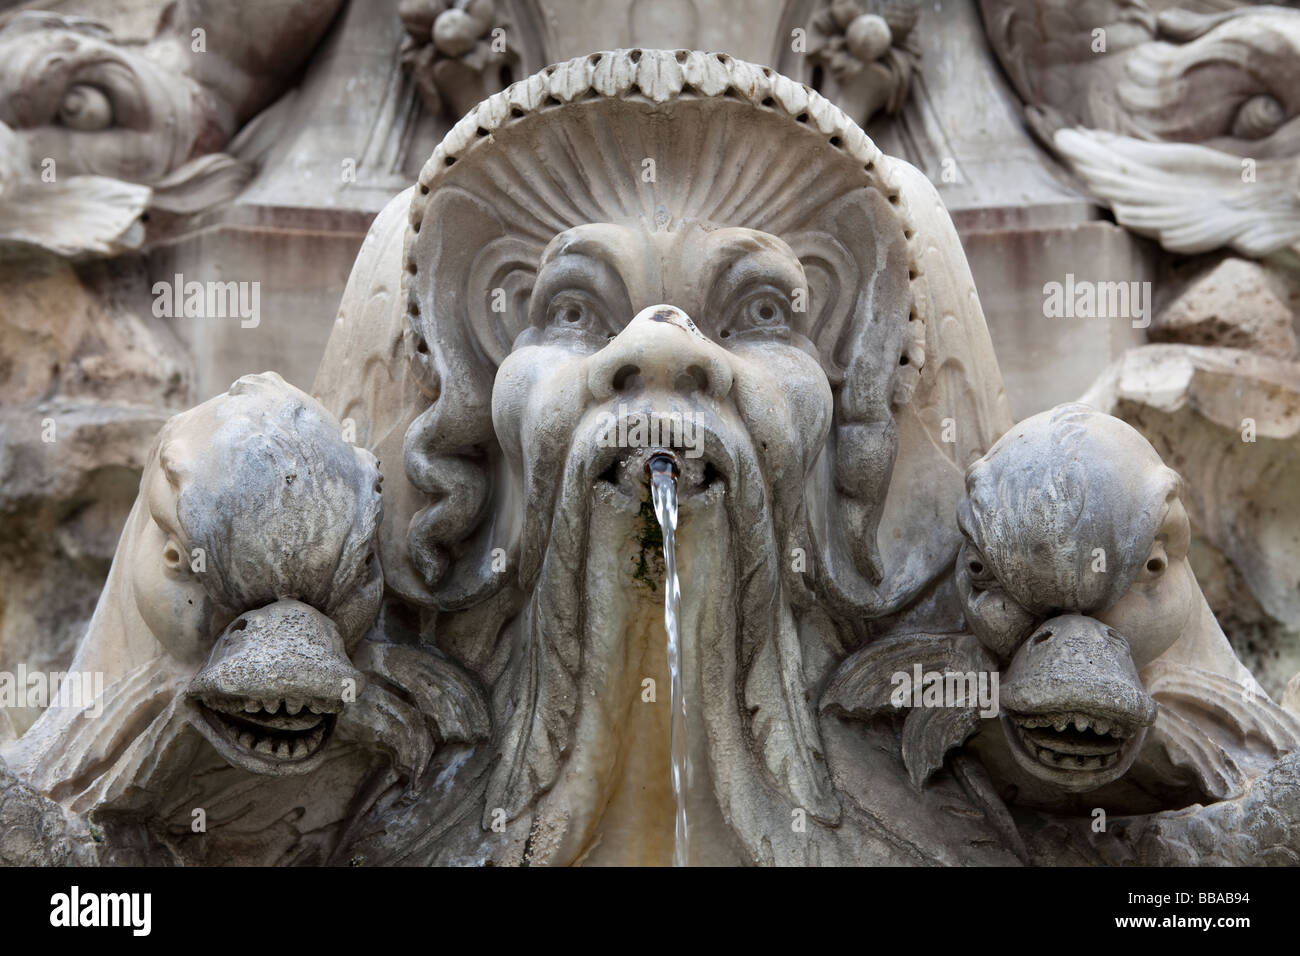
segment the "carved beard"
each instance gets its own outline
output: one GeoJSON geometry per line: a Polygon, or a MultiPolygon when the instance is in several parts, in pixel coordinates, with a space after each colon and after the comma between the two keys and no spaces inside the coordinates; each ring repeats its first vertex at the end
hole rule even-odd
{"type": "MultiPolygon", "coordinates": [[[[483,826],[500,807],[512,821],[533,804],[528,861],[559,864],[576,861],[588,849],[618,784],[628,736],[623,730],[632,707],[668,705],[666,681],[658,704],[642,704],[640,659],[629,651],[632,639],[664,640],[646,620],[662,619],[662,589],[650,603],[629,599],[630,577],[619,571],[639,528],[637,500],[600,478],[621,450],[599,447],[599,425],[591,413],[575,428],[568,448],[541,453],[526,478],[526,487],[554,489],[551,500],[529,495],[522,552],[528,603],[502,636],[513,642],[512,658],[494,694],[495,725],[501,729],[498,761],[488,784],[483,826]],[[536,573],[526,575],[528,555],[539,555],[536,573]]],[[[770,502],[762,469],[745,427],[730,421],[711,417],[705,428],[705,459],[721,478],[695,495],[684,489],[677,540],[682,582],[682,661],[692,773],[689,807],[707,799],[754,862],[804,862],[809,842],[790,828],[793,807],[825,823],[838,820],[839,806],[830,785],[817,726],[807,700],[797,622],[782,573],[789,529],[803,526],[803,500],[770,502]]],[[[667,726],[665,721],[662,778],[668,784],[667,726]]]]}

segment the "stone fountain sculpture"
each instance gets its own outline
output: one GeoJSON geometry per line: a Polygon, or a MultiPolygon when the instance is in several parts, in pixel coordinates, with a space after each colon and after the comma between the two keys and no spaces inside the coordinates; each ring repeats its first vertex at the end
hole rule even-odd
{"type": "MultiPolygon", "coordinates": [[[[39,10],[28,0],[0,11],[0,300],[0,536],[0,669],[66,669],[100,594],[152,441],[168,416],[214,394],[196,375],[210,351],[158,310],[155,286],[161,272],[170,285],[181,268],[163,270],[155,257],[158,242],[194,227],[193,215],[223,203],[244,188],[282,127],[293,95],[285,96],[341,6],[340,0],[214,3],[203,0],[147,0],[128,11],[102,4],[96,11],[105,21],[39,10]]],[[[7,715],[20,731],[40,715],[38,707],[14,707],[7,715]]],[[[220,391],[237,375],[221,376],[220,391]]]]}
{"type": "Polygon", "coordinates": [[[1135,425],[1184,476],[1193,534],[1192,555],[1214,613],[1262,683],[1278,694],[1296,670],[1300,607],[1290,574],[1300,512],[1289,499],[1293,483],[1271,477],[1287,473],[1297,454],[1291,413],[1300,380],[1294,329],[1299,271],[1300,209],[1295,193],[1300,77],[1300,11],[1289,5],[1232,0],[1207,4],[1181,0],[1127,0],[1080,4],[1059,0],[979,0],[989,45],[1024,108],[1027,125],[1078,185],[1128,229],[1159,242],[1161,269],[1153,284],[1164,304],[1156,311],[1147,337],[1162,344],[1118,355],[1082,399],[1135,425]]]}
{"type": "Polygon", "coordinates": [[[119,691],[100,702],[141,716],[99,724],[56,708],[5,751],[41,823],[90,811],[109,825],[98,860],[463,865],[669,863],[676,847],[670,765],[683,759],[690,864],[989,864],[1198,858],[1194,833],[1248,820],[1251,837],[1220,850],[1231,861],[1295,859],[1294,837],[1267,814],[1299,816],[1295,757],[1300,724],[1263,697],[1228,706],[1250,678],[1207,618],[1184,556],[1178,480],[1142,440],[1105,415],[1069,408],[1013,429],[981,309],[955,230],[932,185],[914,167],[885,155],[834,104],[772,70],[714,53],[633,49],[597,53],[553,66],[486,99],[455,124],[410,188],[381,212],[360,250],[312,398],[270,377],[253,377],[171,423],[160,438],[78,666],[104,661],[119,691]],[[671,750],[662,570],[645,469],[656,455],[676,461],[686,753],[671,750]],[[1136,751],[1159,738],[1179,786],[1141,788],[1111,806],[1128,821],[1098,842],[1072,795],[1148,765],[1136,751]],[[930,662],[970,677],[977,697],[880,703],[871,695],[930,662]],[[1025,735],[1097,775],[1086,783],[1001,756],[1025,735]],[[1234,745],[1197,722],[1201,704],[1222,704],[1250,739],[1234,745]],[[1085,576],[1093,530],[1110,559],[1110,578],[1085,576]],[[1103,651],[1110,666],[1089,674],[1074,657],[1103,651]],[[1020,802],[1006,784],[1039,784],[1020,802]],[[984,695],[1002,675],[1008,698],[984,695]]]}
{"type": "Polygon", "coordinates": [[[1273,703],[1233,653],[1197,586],[1188,562],[1189,527],[1179,475],[1164,465],[1143,436],[1122,421],[1077,403],[1046,411],[1014,426],[967,474],[967,492],[957,515],[964,537],[954,573],[971,635],[937,636],[922,633],[874,642],[847,660],[823,697],[823,706],[865,715],[899,709],[888,675],[919,663],[928,671],[947,655],[946,671],[964,662],[1000,672],[1000,721],[977,722],[977,701],[937,719],[921,710],[910,710],[903,733],[914,745],[903,757],[918,784],[941,766],[945,754],[969,740],[1009,803],[1084,814],[1094,807],[1132,813],[1241,796],[1249,780],[1300,745],[1300,719],[1273,703]]]}
{"type": "Polygon", "coordinates": [[[418,775],[438,739],[482,734],[487,716],[468,683],[446,692],[462,680],[458,669],[430,651],[367,641],[382,595],[382,578],[373,551],[380,510],[379,476],[373,456],[342,440],[337,424],[317,403],[273,374],[241,378],[229,392],[169,420],[156,443],[98,608],[70,670],[102,675],[92,690],[54,705],[3,754],[28,785],[75,812],[91,812],[105,842],[101,863],[276,863],[324,861],[348,812],[368,787],[418,775]]]}
{"type": "Polygon", "coordinates": [[[986,332],[954,232],[928,181],[882,154],[831,104],[771,71],[720,55],[633,50],[594,55],[557,66],[484,102],[461,121],[430,159],[413,194],[379,217],[365,248],[314,391],[385,461],[386,486],[407,485],[386,507],[381,554],[390,591],[425,611],[430,636],[492,687],[494,740],[468,757],[448,754],[447,800],[386,808],[386,830],[361,844],[367,859],[668,862],[672,833],[646,829],[646,817],[670,826],[666,707],[641,703],[642,679],[662,674],[661,595],[636,578],[646,545],[640,462],[649,449],[606,447],[605,425],[620,417],[698,427],[700,458],[686,458],[679,548],[684,578],[716,582],[684,594],[687,695],[700,702],[691,747],[696,777],[690,798],[702,860],[783,862],[979,858],[927,840],[943,811],[932,805],[902,851],[842,791],[832,747],[871,753],[855,730],[845,742],[821,739],[811,690],[843,647],[866,638],[871,621],[902,614],[944,576],[958,541],[952,520],[965,465],[1009,423],[986,332]],[[942,441],[943,422],[960,422],[953,442],[942,441]]]}

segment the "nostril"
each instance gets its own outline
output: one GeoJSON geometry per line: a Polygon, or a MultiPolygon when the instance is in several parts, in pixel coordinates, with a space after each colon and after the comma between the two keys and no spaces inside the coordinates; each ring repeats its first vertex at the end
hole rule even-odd
{"type": "Polygon", "coordinates": [[[679,392],[688,393],[694,391],[707,392],[709,384],[709,377],[706,371],[698,365],[690,365],[676,377],[675,387],[679,392]]]}
{"type": "Polygon", "coordinates": [[[638,384],[640,379],[640,370],[636,365],[622,365],[615,373],[612,379],[612,385],[615,391],[625,390],[638,384]]]}
{"type": "Polygon", "coordinates": [[[248,622],[246,618],[240,618],[230,626],[230,632],[233,633],[246,629],[248,625],[248,622]]]}

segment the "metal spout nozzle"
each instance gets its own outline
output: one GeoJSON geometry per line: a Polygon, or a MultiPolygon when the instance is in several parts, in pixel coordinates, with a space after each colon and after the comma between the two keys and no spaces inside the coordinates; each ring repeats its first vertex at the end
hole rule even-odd
{"type": "Polygon", "coordinates": [[[655,474],[667,474],[675,483],[681,474],[680,462],[674,453],[665,450],[656,452],[647,458],[645,466],[645,472],[647,479],[653,481],[655,474]]]}

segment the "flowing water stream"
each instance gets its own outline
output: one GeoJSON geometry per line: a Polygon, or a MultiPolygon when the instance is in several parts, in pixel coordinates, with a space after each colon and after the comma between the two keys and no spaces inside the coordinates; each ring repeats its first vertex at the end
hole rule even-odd
{"type": "Polygon", "coordinates": [[[675,540],[678,512],[677,487],[677,464],[670,455],[660,454],[652,457],[647,465],[650,477],[653,507],[662,533],[665,568],[665,627],[667,635],[667,658],[671,683],[671,718],[670,733],[671,779],[675,805],[675,834],[673,866],[686,866],[688,861],[688,832],[686,814],[686,772],[687,752],[686,709],[682,675],[679,618],[681,592],[676,565],[675,540]]]}

